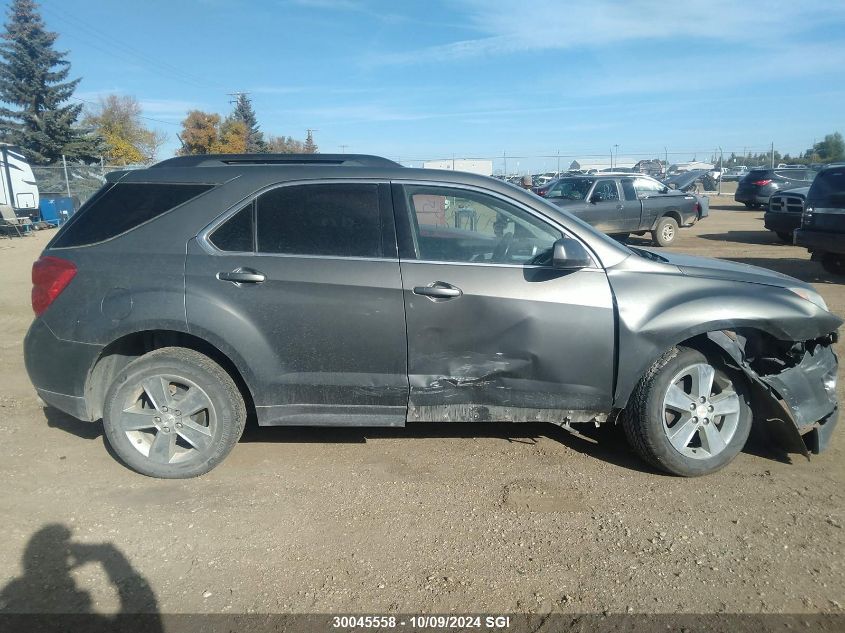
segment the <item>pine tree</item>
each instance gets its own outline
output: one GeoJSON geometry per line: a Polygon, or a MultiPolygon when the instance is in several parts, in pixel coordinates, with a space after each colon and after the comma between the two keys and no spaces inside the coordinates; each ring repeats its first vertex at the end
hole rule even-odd
{"type": "Polygon", "coordinates": [[[237,93],[237,100],[235,105],[235,109],[230,118],[233,122],[239,122],[243,123],[247,131],[246,144],[246,153],[265,153],[267,150],[267,145],[264,139],[263,133],[260,131],[256,116],[251,101],[246,93],[237,93]]]}
{"type": "Polygon", "coordinates": [[[313,154],[319,152],[318,148],[313,139],[312,130],[308,128],[306,139],[304,145],[304,153],[313,154]]]}
{"type": "Polygon", "coordinates": [[[91,159],[98,153],[101,141],[74,126],[82,110],[82,104],[66,104],[81,79],[67,80],[71,68],[64,52],[57,52],[53,47],[58,35],[47,30],[34,0],[14,0],[8,11],[8,20],[0,49],[0,102],[12,107],[0,107],[0,135],[4,141],[19,146],[31,162],[43,164],[59,160],[63,154],[72,159],[91,159]]]}

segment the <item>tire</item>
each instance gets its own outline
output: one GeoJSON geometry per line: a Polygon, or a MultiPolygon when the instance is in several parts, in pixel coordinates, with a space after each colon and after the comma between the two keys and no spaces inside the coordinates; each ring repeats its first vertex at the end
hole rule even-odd
{"type": "Polygon", "coordinates": [[[845,275],[845,256],[837,253],[825,253],[822,257],[821,262],[824,269],[834,275],[841,276],[845,275]]]}
{"type": "Polygon", "coordinates": [[[776,232],[777,236],[784,242],[789,244],[793,244],[792,234],[784,232],[776,232]]]}
{"type": "Polygon", "coordinates": [[[744,377],[736,374],[719,360],[710,360],[697,350],[681,347],[673,347],[650,367],[632,395],[623,417],[623,426],[629,442],[635,451],[646,461],[657,468],[674,475],[693,477],[713,473],[730,463],[743,448],[750,432],[752,421],[749,393],[744,377]],[[709,391],[703,404],[696,394],[709,391]],[[705,386],[702,390],[698,384],[703,380],[705,386]],[[707,388],[707,375],[712,376],[707,388]]]}
{"type": "Polygon", "coordinates": [[[118,457],[128,466],[139,473],[153,477],[171,479],[196,477],[208,472],[223,460],[241,437],[246,419],[246,411],[243,399],[231,376],[210,358],[193,350],[176,347],[167,347],[149,353],[135,360],[119,373],[105,395],[103,422],[106,438],[118,457]]]}
{"type": "Polygon", "coordinates": [[[662,247],[671,245],[676,239],[678,231],[678,223],[673,217],[665,216],[658,220],[652,233],[652,238],[655,243],[662,247]]]}
{"type": "Polygon", "coordinates": [[[753,209],[755,205],[751,202],[744,202],[744,207],[745,205],[746,209],[753,209]]]}

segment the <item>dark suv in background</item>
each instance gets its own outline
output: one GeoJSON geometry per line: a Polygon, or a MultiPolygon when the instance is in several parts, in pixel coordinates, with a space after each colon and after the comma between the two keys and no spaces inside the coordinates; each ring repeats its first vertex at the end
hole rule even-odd
{"type": "Polygon", "coordinates": [[[736,263],[628,248],[532,193],[491,178],[459,172],[404,168],[384,158],[353,155],[224,155],[172,158],[147,169],[110,173],[107,184],[60,229],[32,268],[34,317],[23,346],[28,373],[43,401],[82,420],[102,420],[107,440],[124,463],[146,475],[174,478],[201,475],[219,463],[238,441],[248,416],[261,425],[362,426],[400,427],[413,422],[550,422],[564,427],[620,421],[635,450],[657,468],[680,475],[701,475],[725,466],[744,447],[754,414],[762,424],[774,423],[788,450],[809,454],[823,450],[837,421],[835,339],[841,323],[811,286],[775,272],[736,263]]]}
{"type": "Polygon", "coordinates": [[[821,170],[813,184],[809,189],[800,228],[795,233],[795,244],[806,247],[812,255],[812,260],[820,260],[825,269],[836,275],[845,275],[845,165],[832,165],[821,170]]]}
{"type": "Polygon", "coordinates": [[[764,207],[768,205],[771,195],[779,191],[809,186],[815,177],[816,171],[809,168],[754,168],[740,181],[734,196],[735,200],[744,204],[747,208],[764,207]]]}

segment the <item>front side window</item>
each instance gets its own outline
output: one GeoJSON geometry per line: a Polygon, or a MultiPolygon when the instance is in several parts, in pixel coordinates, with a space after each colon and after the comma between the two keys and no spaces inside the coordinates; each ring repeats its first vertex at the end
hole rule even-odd
{"type": "Polygon", "coordinates": [[[567,200],[585,200],[594,181],[590,179],[578,178],[573,179],[561,179],[553,186],[549,190],[546,195],[547,198],[561,198],[567,200]]]}
{"type": "Polygon", "coordinates": [[[443,262],[494,263],[545,265],[550,264],[553,243],[562,237],[561,232],[525,211],[496,197],[476,192],[443,187],[407,186],[405,190],[418,259],[443,262]]]}
{"type": "Polygon", "coordinates": [[[315,184],[278,187],[262,194],[256,199],[257,251],[261,253],[313,255],[378,258],[382,256],[381,229],[378,189],[377,184],[315,184]]]}

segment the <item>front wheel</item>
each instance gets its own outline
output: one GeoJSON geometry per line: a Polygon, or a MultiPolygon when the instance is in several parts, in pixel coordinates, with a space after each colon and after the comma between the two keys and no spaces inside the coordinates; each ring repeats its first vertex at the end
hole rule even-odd
{"type": "Polygon", "coordinates": [[[748,392],[743,377],[734,373],[721,362],[709,359],[696,350],[675,346],[654,363],[636,388],[623,417],[623,425],[630,444],[643,459],[660,469],[676,475],[691,477],[712,473],[726,466],[743,448],[750,432],[752,417],[748,392]]]}
{"type": "Polygon", "coordinates": [[[658,221],[652,233],[653,241],[662,247],[669,246],[675,241],[678,231],[678,223],[673,217],[664,216],[658,221]]]}
{"type": "Polygon", "coordinates": [[[791,244],[793,242],[792,235],[791,233],[785,232],[776,232],[777,235],[783,242],[791,244]]]}
{"type": "Polygon", "coordinates": [[[839,276],[845,275],[845,256],[837,253],[825,253],[822,257],[821,262],[824,269],[832,274],[839,276]]]}
{"type": "Polygon", "coordinates": [[[118,456],[126,465],[140,473],[157,478],[188,478],[204,474],[216,466],[232,449],[240,437],[245,424],[246,412],[242,396],[228,373],[208,357],[190,349],[170,347],[151,352],[133,361],[118,375],[106,394],[103,421],[106,438],[118,456]]]}

